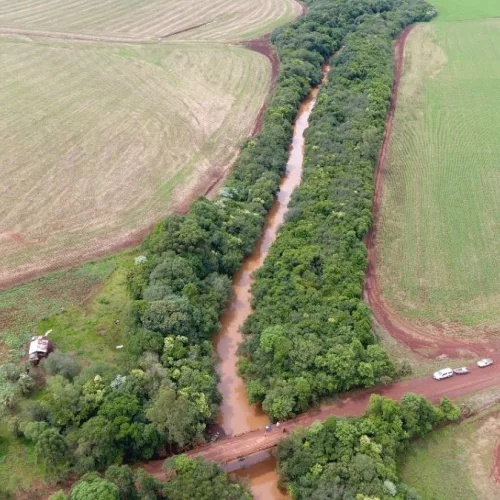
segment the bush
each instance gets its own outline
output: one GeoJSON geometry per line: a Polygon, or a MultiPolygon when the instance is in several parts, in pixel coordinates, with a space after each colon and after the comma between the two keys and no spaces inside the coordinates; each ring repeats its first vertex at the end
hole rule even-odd
{"type": "Polygon", "coordinates": [[[53,376],[56,375],[61,375],[71,381],[77,376],[80,371],[80,366],[77,360],[73,356],[59,351],[55,351],[46,358],[42,359],[40,363],[41,368],[48,374],[53,376]]]}
{"type": "Polygon", "coordinates": [[[87,474],[71,489],[70,500],[120,500],[119,491],[118,487],[110,481],[102,478],[98,475],[91,473],[92,474],[87,474]]]}
{"type": "MultiPolygon", "coordinates": [[[[280,483],[285,483],[292,492],[294,500],[304,500],[326,498],[351,499],[355,498],[389,500],[393,498],[400,500],[418,500],[416,493],[401,482],[396,473],[398,455],[406,450],[411,436],[425,435],[439,420],[444,408],[431,405],[425,398],[407,393],[403,398],[401,403],[375,395],[371,399],[367,413],[361,417],[350,419],[329,418],[320,425],[314,425],[307,429],[295,430],[290,437],[280,442],[278,448],[280,483]],[[415,415],[415,410],[421,414],[415,415]]],[[[452,405],[445,411],[449,414],[456,413],[457,407],[452,405]]]]}

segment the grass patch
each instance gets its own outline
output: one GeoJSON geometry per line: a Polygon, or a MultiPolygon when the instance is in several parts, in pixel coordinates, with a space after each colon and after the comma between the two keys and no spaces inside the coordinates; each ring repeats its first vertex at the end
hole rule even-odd
{"type": "Polygon", "coordinates": [[[499,405],[479,415],[455,425],[451,425],[434,431],[427,436],[412,443],[407,453],[399,459],[398,467],[402,478],[405,483],[414,487],[424,500],[440,500],[461,499],[474,500],[482,498],[498,498],[498,487],[491,476],[495,447],[498,441],[492,436],[497,436],[499,428],[499,405]]]}
{"type": "Polygon", "coordinates": [[[35,480],[42,483],[49,479],[41,466],[37,465],[33,443],[24,439],[17,439],[10,435],[3,424],[0,427],[0,485],[1,483],[0,497],[1,499],[1,491],[14,492],[21,490],[28,491],[33,484],[35,480]]]}
{"type": "Polygon", "coordinates": [[[500,155],[500,110],[496,104],[500,101],[500,20],[491,20],[420,25],[409,36],[406,49],[406,59],[385,174],[378,244],[381,262],[378,270],[385,295],[392,307],[405,317],[430,328],[437,323],[452,333],[478,337],[477,327],[487,332],[500,324],[500,276],[498,272],[500,265],[500,177],[497,160],[500,155]]]}
{"type": "Polygon", "coordinates": [[[96,295],[88,303],[72,304],[63,312],[41,320],[37,327],[37,333],[42,334],[51,329],[50,337],[59,350],[73,354],[85,360],[113,362],[116,355],[116,346],[123,344],[125,325],[124,321],[132,301],[125,287],[125,281],[128,270],[135,264],[130,251],[114,258],[115,270],[104,282],[96,295]]]}
{"type": "Polygon", "coordinates": [[[75,268],[53,273],[0,293],[0,362],[14,361],[25,355],[28,340],[36,330],[37,323],[42,319],[58,314],[67,309],[86,302],[125,257],[114,256],[109,258],[87,263],[75,268]]]}
{"type": "Polygon", "coordinates": [[[444,22],[477,19],[500,16],[500,3],[496,0],[432,0],[430,3],[438,9],[439,14],[435,22],[444,22]]]}
{"type": "Polygon", "coordinates": [[[122,344],[125,326],[124,322],[131,300],[125,287],[126,274],[133,265],[137,250],[130,250],[101,260],[85,264],[76,268],[51,274],[7,291],[0,292],[0,312],[4,328],[0,333],[0,362],[15,361],[26,355],[29,340],[32,334],[44,334],[47,330],[52,329],[50,336],[58,349],[76,355],[85,359],[112,362],[116,354],[116,345],[122,344]]]}
{"type": "Polygon", "coordinates": [[[403,482],[414,487],[425,500],[442,500],[461,499],[474,500],[478,498],[468,475],[467,464],[467,441],[474,436],[474,425],[470,423],[465,423],[458,426],[450,426],[434,431],[424,438],[411,444],[409,450],[399,464],[400,473],[403,482]]]}

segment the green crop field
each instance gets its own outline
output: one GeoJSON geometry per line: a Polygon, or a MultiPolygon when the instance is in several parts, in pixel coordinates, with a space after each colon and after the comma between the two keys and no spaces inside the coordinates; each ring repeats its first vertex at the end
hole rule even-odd
{"type": "Polygon", "coordinates": [[[495,17],[500,15],[500,3],[496,0],[432,0],[429,2],[438,9],[439,15],[435,22],[442,22],[468,20],[495,17]]]}
{"type": "Polygon", "coordinates": [[[0,32],[18,31],[56,32],[60,34],[76,33],[96,37],[111,38],[127,40],[146,40],[171,37],[193,40],[231,41],[260,36],[271,31],[276,26],[287,23],[299,15],[301,11],[299,3],[294,0],[113,0],[53,0],[49,2],[42,0],[0,0],[0,32]]]}
{"type": "Polygon", "coordinates": [[[437,324],[457,335],[476,335],[478,325],[484,332],[497,331],[500,324],[500,200],[500,141],[500,18],[418,25],[408,38],[405,53],[405,64],[384,178],[380,223],[377,243],[379,260],[378,273],[386,299],[394,309],[405,317],[431,329],[437,324]]]}

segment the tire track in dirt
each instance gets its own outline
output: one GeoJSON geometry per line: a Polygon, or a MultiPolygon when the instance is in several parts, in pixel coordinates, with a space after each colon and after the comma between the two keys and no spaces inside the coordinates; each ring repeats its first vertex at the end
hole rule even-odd
{"type": "Polygon", "coordinates": [[[492,471],[492,476],[496,483],[500,485],[500,444],[499,442],[496,446],[494,454],[494,463],[492,471]]]}
{"type": "Polygon", "coordinates": [[[391,101],[387,118],[383,141],[374,175],[374,181],[375,191],[373,205],[373,216],[374,222],[366,238],[366,244],[368,252],[368,266],[366,272],[364,295],[365,300],[371,308],[375,322],[386,331],[395,339],[422,357],[431,358],[444,354],[450,357],[467,357],[484,356],[496,351],[500,346],[498,342],[469,342],[447,338],[447,339],[434,335],[404,319],[389,307],[383,298],[383,292],[377,277],[376,267],[378,262],[377,247],[377,233],[380,222],[380,208],[382,197],[385,167],[387,162],[391,135],[398,98],[400,80],[403,72],[405,44],[407,39],[414,27],[413,25],[406,28],[395,42],[394,47],[394,80],[391,101]]]}

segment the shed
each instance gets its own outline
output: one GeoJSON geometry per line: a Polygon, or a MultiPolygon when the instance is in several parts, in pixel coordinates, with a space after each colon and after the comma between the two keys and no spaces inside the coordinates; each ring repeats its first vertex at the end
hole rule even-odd
{"type": "Polygon", "coordinates": [[[48,356],[48,354],[54,350],[54,347],[50,340],[45,336],[33,336],[30,343],[29,348],[29,361],[30,361],[36,364],[40,361],[40,359],[48,356]]]}

